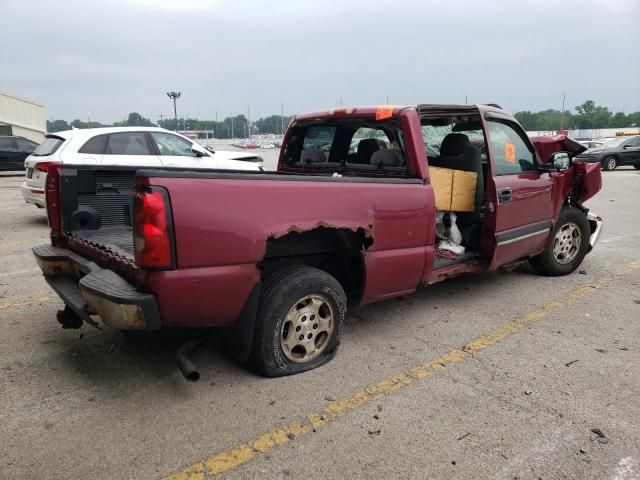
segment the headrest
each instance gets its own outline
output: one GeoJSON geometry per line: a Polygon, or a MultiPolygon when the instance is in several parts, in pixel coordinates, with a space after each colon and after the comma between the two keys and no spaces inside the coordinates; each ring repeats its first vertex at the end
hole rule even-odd
{"type": "Polygon", "coordinates": [[[325,152],[319,149],[308,149],[302,151],[301,157],[301,161],[305,163],[325,163],[327,159],[325,152]]]}
{"type": "Polygon", "coordinates": [[[397,167],[401,166],[405,162],[402,156],[397,150],[391,149],[384,149],[375,152],[371,158],[371,164],[381,167],[397,167]]]}
{"type": "Polygon", "coordinates": [[[461,156],[464,152],[464,148],[470,144],[470,140],[465,134],[457,133],[450,133],[444,138],[440,148],[440,156],[461,156]]]}
{"type": "Polygon", "coordinates": [[[382,146],[381,142],[377,139],[371,138],[367,138],[362,140],[358,143],[357,150],[357,155],[360,156],[364,155],[369,156],[374,152],[380,150],[382,146]]]}

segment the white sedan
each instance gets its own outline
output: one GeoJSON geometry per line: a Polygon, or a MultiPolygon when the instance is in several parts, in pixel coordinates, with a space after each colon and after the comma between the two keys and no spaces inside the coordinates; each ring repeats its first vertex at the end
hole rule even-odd
{"type": "Polygon", "coordinates": [[[240,152],[222,151],[211,152],[186,137],[161,128],[151,127],[110,127],[108,128],[77,129],[47,134],[44,140],[25,161],[26,176],[22,188],[22,195],[25,201],[40,207],[45,207],[44,189],[48,168],[51,163],[63,163],[79,165],[96,165],[146,167],[166,167],[192,169],[221,169],[251,171],[263,170],[257,162],[261,159],[255,155],[240,152]]]}

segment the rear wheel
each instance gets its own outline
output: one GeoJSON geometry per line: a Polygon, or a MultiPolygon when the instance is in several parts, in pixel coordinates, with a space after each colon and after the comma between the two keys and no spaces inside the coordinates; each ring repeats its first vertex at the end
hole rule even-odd
{"type": "Polygon", "coordinates": [[[551,240],[543,253],[528,260],[536,273],[552,276],[566,275],[574,271],[581,263],[588,251],[590,230],[589,224],[585,214],[581,211],[572,207],[566,207],[561,211],[558,221],[551,234],[551,240]]]}
{"type": "Polygon", "coordinates": [[[633,166],[636,170],[640,170],[640,164],[634,164],[633,166]]]}
{"type": "Polygon", "coordinates": [[[334,277],[321,270],[306,266],[291,266],[278,271],[265,281],[259,304],[255,332],[250,361],[254,369],[265,376],[274,377],[295,374],[318,367],[331,359],[340,341],[346,310],[346,296],[341,286],[334,277]]]}
{"type": "Polygon", "coordinates": [[[609,156],[604,159],[603,164],[603,169],[606,171],[614,170],[617,166],[618,162],[615,156],[609,156]]]}

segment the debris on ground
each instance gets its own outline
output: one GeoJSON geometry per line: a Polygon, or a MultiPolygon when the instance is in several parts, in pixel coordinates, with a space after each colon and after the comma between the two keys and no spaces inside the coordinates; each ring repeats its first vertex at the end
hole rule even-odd
{"type": "Polygon", "coordinates": [[[594,350],[597,352],[600,353],[606,353],[606,350],[601,348],[598,348],[594,350]]]}
{"type": "Polygon", "coordinates": [[[457,442],[458,441],[462,440],[472,434],[470,433],[472,432],[468,432],[463,435],[457,438],[457,442]]]}
{"type": "Polygon", "coordinates": [[[640,300],[636,299],[634,301],[635,304],[640,304],[640,300]]]}
{"type": "Polygon", "coordinates": [[[579,359],[577,359],[566,363],[565,366],[568,367],[575,363],[579,361],[579,359]]]}
{"type": "Polygon", "coordinates": [[[108,347],[107,352],[108,353],[112,353],[114,350],[116,346],[115,343],[113,343],[108,347]]]}
{"type": "Polygon", "coordinates": [[[579,270],[579,274],[586,275],[587,271],[586,273],[586,270],[579,270]]]}
{"type": "Polygon", "coordinates": [[[586,454],[587,452],[587,450],[583,448],[580,448],[580,453],[582,454],[586,454]]]}
{"type": "Polygon", "coordinates": [[[608,443],[609,439],[606,436],[600,429],[596,428],[592,429],[591,430],[592,434],[591,437],[591,441],[596,441],[599,443],[604,444],[608,443]]]}
{"type": "Polygon", "coordinates": [[[372,430],[368,431],[368,434],[371,436],[375,436],[380,435],[381,431],[380,429],[376,430],[372,430]]]}
{"type": "Polygon", "coordinates": [[[374,419],[379,420],[379,416],[378,414],[374,414],[373,417],[374,419]]]}
{"type": "Polygon", "coordinates": [[[325,395],[324,399],[329,402],[334,402],[336,400],[333,396],[329,395],[325,395]]]}
{"type": "Polygon", "coordinates": [[[524,392],[525,396],[526,394],[527,396],[532,394],[532,391],[530,390],[525,390],[524,392]]]}

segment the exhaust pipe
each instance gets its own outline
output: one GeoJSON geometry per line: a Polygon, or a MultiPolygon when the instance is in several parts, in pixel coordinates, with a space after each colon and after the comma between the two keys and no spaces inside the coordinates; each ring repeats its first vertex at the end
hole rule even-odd
{"type": "Polygon", "coordinates": [[[207,330],[206,332],[195,336],[182,345],[177,351],[175,359],[177,366],[184,377],[188,381],[195,382],[200,379],[200,373],[189,358],[193,354],[199,349],[207,343],[212,340],[214,336],[211,330],[207,330]]]}

